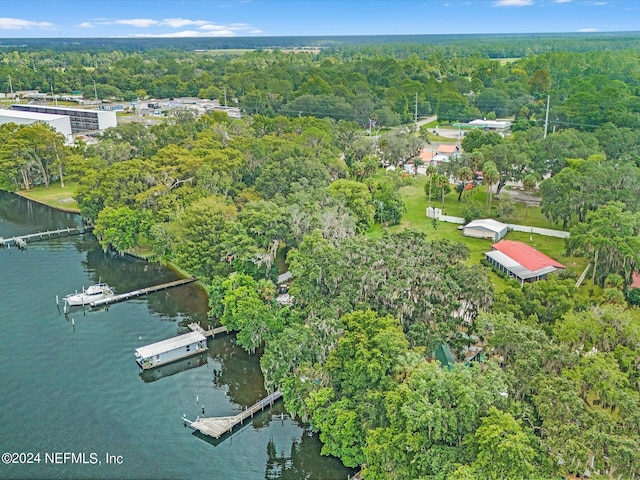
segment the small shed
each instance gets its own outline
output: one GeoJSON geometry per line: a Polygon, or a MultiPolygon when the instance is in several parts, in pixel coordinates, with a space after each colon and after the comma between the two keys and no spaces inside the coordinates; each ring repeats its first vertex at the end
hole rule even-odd
{"type": "Polygon", "coordinates": [[[198,332],[191,332],[152,344],[141,347],[135,350],[135,355],[137,363],[144,369],[154,368],[177,360],[201,353],[207,351],[207,344],[206,337],[198,332]]]}
{"type": "Polygon", "coordinates": [[[496,242],[502,239],[508,232],[508,225],[492,219],[480,219],[469,222],[463,229],[463,235],[470,237],[490,239],[489,240],[496,242]]]}

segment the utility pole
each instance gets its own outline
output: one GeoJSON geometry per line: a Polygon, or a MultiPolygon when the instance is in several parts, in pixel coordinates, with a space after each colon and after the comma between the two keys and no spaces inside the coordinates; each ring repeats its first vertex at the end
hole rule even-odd
{"type": "Polygon", "coordinates": [[[546,139],[547,135],[548,127],[549,109],[550,101],[550,95],[548,95],[547,100],[546,113],[545,117],[544,134],[543,139],[546,139]]]}
{"type": "Polygon", "coordinates": [[[11,96],[13,96],[13,94],[12,83],[11,78],[9,74],[8,79],[9,85],[11,96]]]}
{"type": "Polygon", "coordinates": [[[55,102],[55,105],[58,106],[58,103],[57,98],[54,93],[53,86],[54,85],[50,84],[51,88],[51,90],[52,96],[55,102]]]}
{"type": "Polygon", "coordinates": [[[414,119],[415,123],[416,137],[418,134],[418,94],[416,91],[415,100],[415,110],[414,119]]]}
{"type": "Polygon", "coordinates": [[[96,101],[97,103],[97,89],[95,79],[93,79],[94,89],[94,98],[96,101]]]}

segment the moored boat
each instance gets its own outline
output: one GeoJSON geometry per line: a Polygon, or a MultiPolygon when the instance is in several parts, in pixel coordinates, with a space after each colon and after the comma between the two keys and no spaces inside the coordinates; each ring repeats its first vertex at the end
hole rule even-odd
{"type": "Polygon", "coordinates": [[[114,293],[110,286],[105,283],[99,283],[90,286],[85,290],[83,287],[83,291],[67,295],[64,297],[64,301],[70,306],[76,306],[89,305],[93,302],[113,296],[114,293]]]}

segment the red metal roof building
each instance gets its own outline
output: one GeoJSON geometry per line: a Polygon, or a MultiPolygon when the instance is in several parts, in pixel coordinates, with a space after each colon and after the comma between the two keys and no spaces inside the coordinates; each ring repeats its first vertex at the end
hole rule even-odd
{"type": "Polygon", "coordinates": [[[522,285],[525,282],[533,282],[538,280],[545,279],[548,274],[566,268],[562,264],[524,243],[510,240],[504,240],[492,245],[493,250],[489,252],[485,252],[485,258],[497,268],[512,277],[517,279],[522,285]]]}

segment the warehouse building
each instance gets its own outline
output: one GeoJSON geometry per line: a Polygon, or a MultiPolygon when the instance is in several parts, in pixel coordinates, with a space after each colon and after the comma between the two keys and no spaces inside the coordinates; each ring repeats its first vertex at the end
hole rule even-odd
{"type": "Polygon", "coordinates": [[[68,145],[73,143],[72,130],[69,116],[55,114],[39,113],[24,111],[19,111],[4,109],[0,109],[0,124],[13,123],[20,125],[28,125],[38,122],[42,122],[47,124],[65,137],[65,141],[68,145]]]}
{"type": "Polygon", "coordinates": [[[105,129],[117,126],[116,112],[112,111],[105,111],[79,108],[29,104],[23,104],[19,105],[12,105],[11,109],[15,111],[29,112],[56,115],[63,115],[69,117],[72,133],[83,133],[103,131],[105,129]]]}

